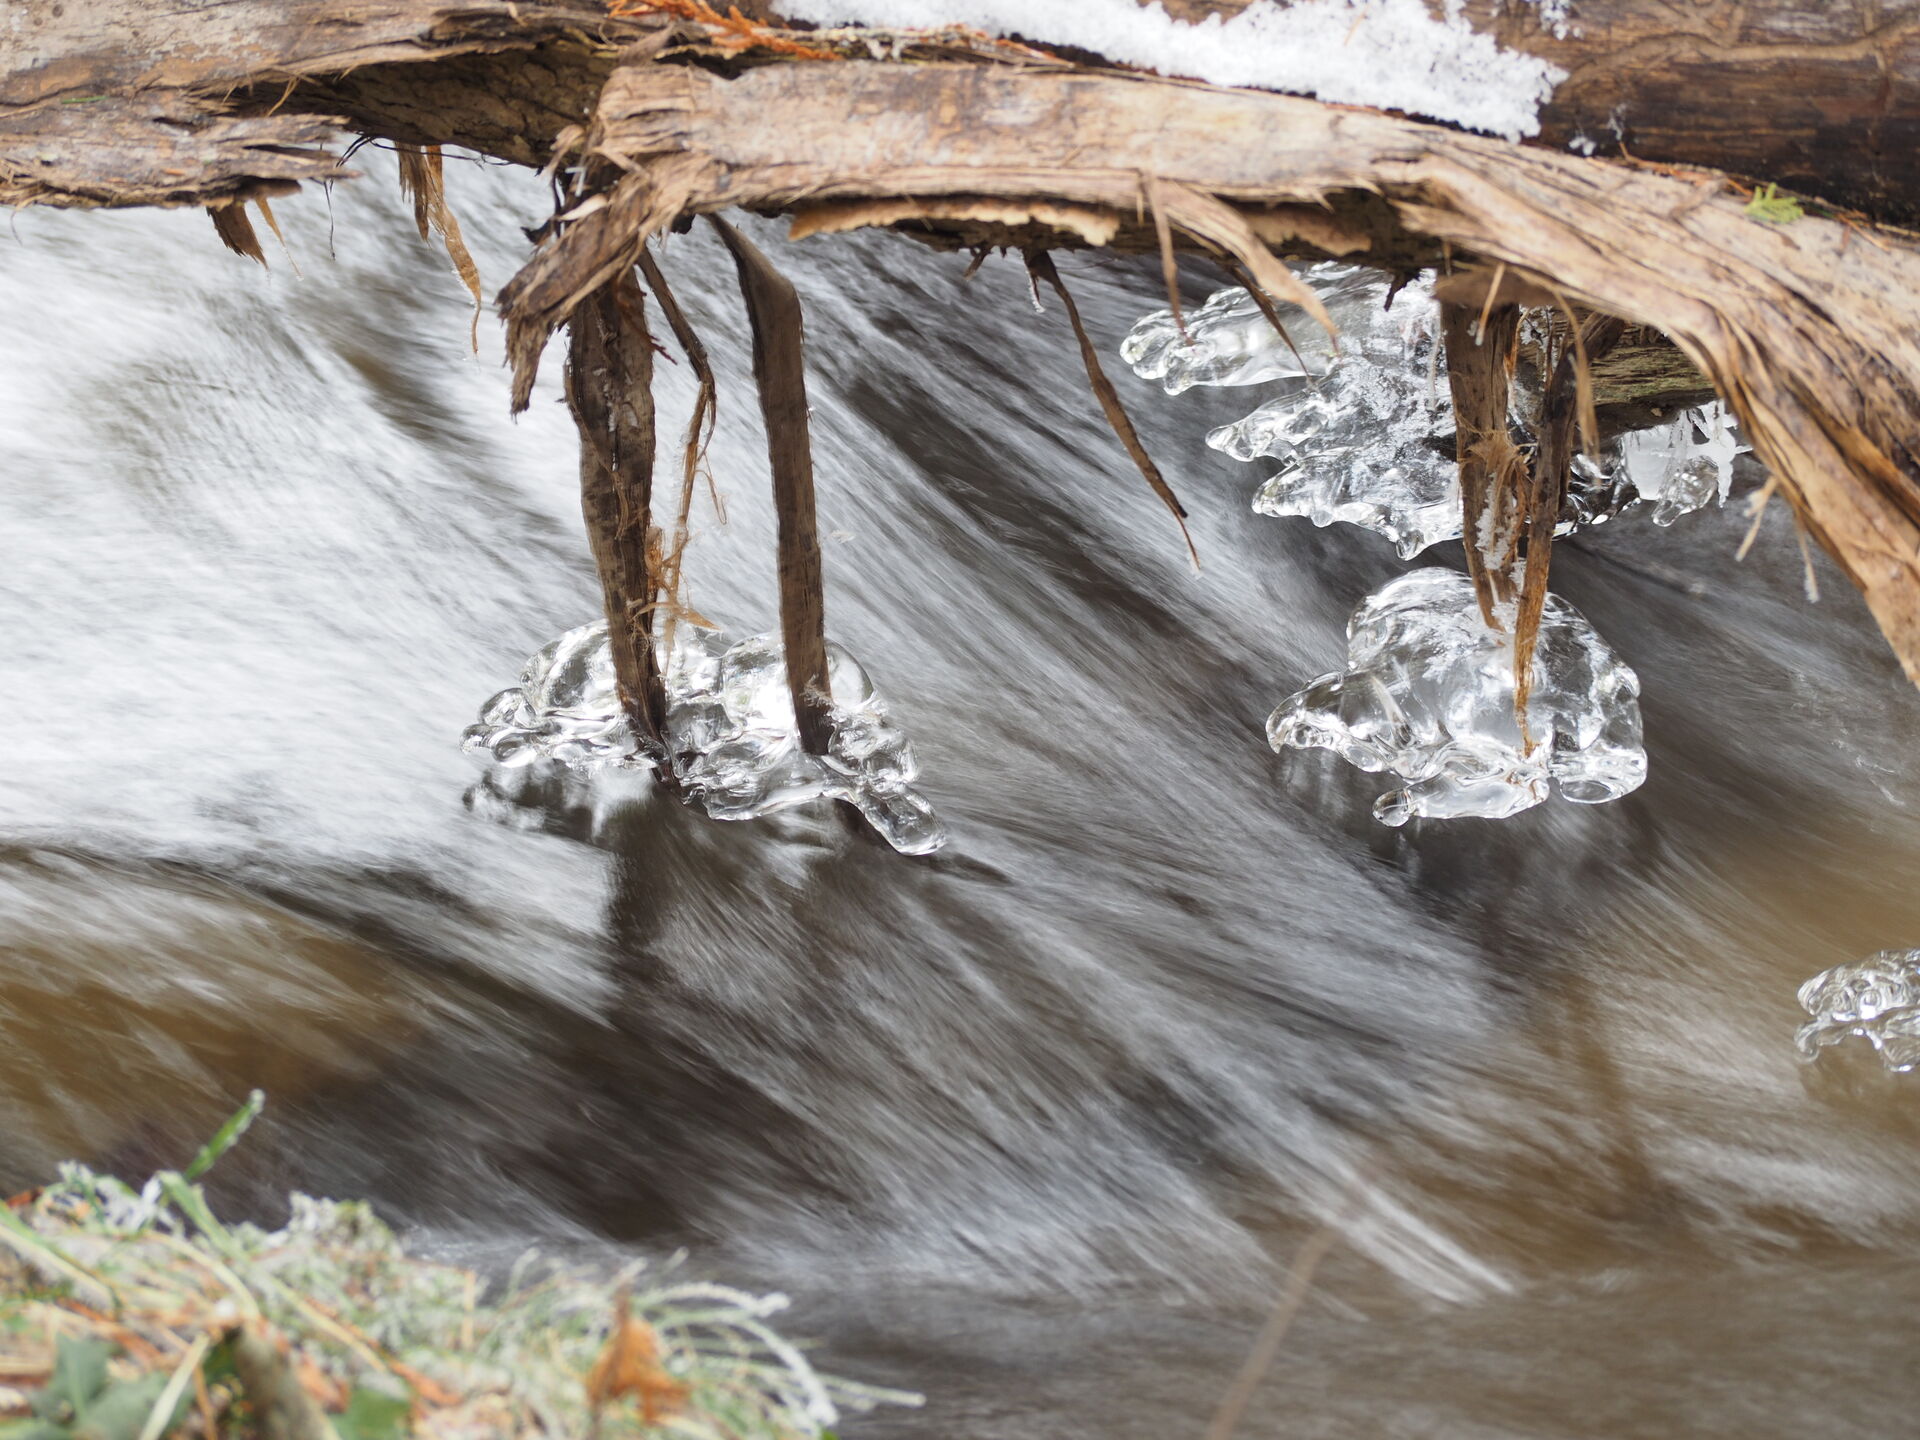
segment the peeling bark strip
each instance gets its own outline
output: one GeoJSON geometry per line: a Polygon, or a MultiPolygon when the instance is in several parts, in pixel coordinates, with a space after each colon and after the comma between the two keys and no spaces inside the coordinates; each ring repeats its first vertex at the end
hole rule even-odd
{"type": "Polygon", "coordinates": [[[1144,446],[1111,382],[1106,375],[1075,304],[1049,254],[1041,251],[1027,253],[1026,264],[1034,277],[1046,280],[1061,300],[1079,346],[1088,379],[1108,423],[1151,488],[1174,517],[1196,569],[1200,561],[1185,520],[1187,513],[1144,446]]]}
{"type": "Polygon", "coordinates": [[[1524,522],[1525,568],[1515,629],[1515,704],[1526,736],[1526,712],[1533,676],[1532,662],[1548,590],[1554,533],[1569,486],[1577,429],[1587,447],[1597,443],[1591,368],[1622,340],[1626,326],[1614,317],[1591,316],[1577,322],[1545,383],[1541,409],[1540,437],[1531,468],[1530,490],[1524,522]]]}
{"type": "Polygon", "coordinates": [[[1462,500],[1462,534],[1467,564],[1486,624],[1502,628],[1497,607],[1513,599],[1514,591],[1507,569],[1517,553],[1518,480],[1524,479],[1524,465],[1508,434],[1509,383],[1520,312],[1516,306],[1490,306],[1481,313],[1457,304],[1441,304],[1441,327],[1456,425],[1456,443],[1462,500]]]}
{"type": "Polygon", "coordinates": [[[802,312],[795,288],[744,235],[716,215],[711,221],[735,260],[753,335],[753,369],[764,417],[776,508],[781,627],[789,686],[802,748],[811,755],[826,755],[831,737],[831,695],[825,638],[822,561],[818,539],[804,367],[802,312]]]}
{"type": "Polygon", "coordinates": [[[577,309],[570,324],[566,392],[581,438],[582,508],[601,583],[618,688],[633,734],[643,750],[661,754],[665,703],[664,685],[652,636],[657,587],[649,562],[650,511],[655,442],[654,407],[651,392],[653,347],[644,316],[644,296],[630,274],[598,290],[577,309]]]}
{"type": "Polygon", "coordinates": [[[1104,209],[1155,242],[1140,210],[1140,156],[1152,155],[1155,175],[1206,202],[1168,215],[1175,229],[1234,250],[1234,228],[1277,206],[1325,205],[1328,227],[1351,235],[1357,258],[1395,265],[1432,262],[1449,246],[1577,307],[1665,330],[1732,406],[1799,512],[1860,589],[1911,677],[1920,684],[1920,328],[1912,324],[1920,254],[1893,237],[1855,244],[1846,225],[1810,216],[1789,226],[1760,225],[1718,187],[1288,97],[1097,73],[851,62],[761,64],[730,81],[682,66],[624,65],[607,82],[588,148],[630,166],[602,209],[575,222],[533,259],[502,295],[519,386],[528,387],[544,336],[641,238],[681,213],[902,199],[1036,201],[1104,209]]]}

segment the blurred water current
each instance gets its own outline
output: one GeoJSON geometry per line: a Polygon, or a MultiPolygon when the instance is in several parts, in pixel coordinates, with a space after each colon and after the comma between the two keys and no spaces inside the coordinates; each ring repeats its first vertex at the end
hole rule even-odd
{"type": "MultiPolygon", "coordinates": [[[[1252,517],[1247,473],[1202,443],[1245,398],[1196,390],[1179,401],[1109,365],[1187,508],[1205,567],[1198,575],[1087,396],[1063,315],[1035,315],[1014,262],[981,270],[884,235],[769,244],[807,300],[830,625],[890,696],[953,840],[938,858],[908,861],[803,811],[743,826],[552,776],[493,793],[456,742],[478,703],[543,642],[596,612],[555,351],[531,415],[511,424],[494,325],[471,357],[460,286],[404,215],[384,156],[365,151],[367,178],[277,207],[298,261],[264,271],[221,250],[201,213],[19,214],[0,243],[0,681],[7,696],[0,840],[0,1192],[73,1154],[135,1174],[178,1160],[256,1083],[273,1103],[219,1184],[225,1207],[267,1209],[288,1188],[369,1195],[435,1246],[488,1260],[525,1245],[689,1251],[692,1268],[797,1295],[795,1320],[844,1372],[928,1390],[926,1411],[856,1423],[853,1436],[1021,1437],[1197,1435],[1303,1237],[1364,1193],[1243,1435],[1676,1436],[1904,1434],[1920,1391],[1909,1335],[1920,1286],[1920,1104],[1872,1060],[1796,1065],[1794,987],[1815,969],[1920,938],[1920,707],[1847,584],[1828,567],[1809,606],[1790,522],[1777,505],[1743,565],[1737,503],[1664,531],[1634,513],[1555,552],[1554,583],[1640,675],[1650,778],[1620,803],[1385,831],[1367,816],[1373,783],[1325,754],[1273,756],[1260,730],[1277,697],[1338,664],[1353,605],[1405,567],[1377,537],[1252,517]]],[[[711,242],[677,236],[663,258],[722,373],[716,471],[730,523],[706,520],[688,558],[696,605],[732,626],[771,625],[771,524],[741,308],[711,242]]],[[[545,194],[530,175],[450,164],[449,191],[491,286],[513,272],[545,194]]],[[[1063,265],[1106,354],[1157,296],[1153,264],[1080,258],[1063,265]]],[[[662,364],[663,434],[676,436],[693,397],[686,367],[662,364]]],[[[1195,269],[1190,304],[1221,282],[1195,269]]]]}

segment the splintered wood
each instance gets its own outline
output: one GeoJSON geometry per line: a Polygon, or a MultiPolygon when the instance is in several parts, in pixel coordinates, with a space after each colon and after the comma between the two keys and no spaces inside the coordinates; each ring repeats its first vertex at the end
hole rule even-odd
{"type": "Polygon", "coordinates": [[[822,561],[817,530],[809,422],[804,375],[804,348],[801,307],[795,289],[754,244],[717,215],[711,220],[735,261],[752,331],[753,368],[765,424],[776,509],[781,625],[789,686],[802,748],[811,755],[826,755],[831,737],[832,702],[825,637],[822,561]]]}
{"type": "Polygon", "coordinates": [[[599,290],[577,308],[570,323],[566,391],[581,439],[582,507],[603,590],[611,652],[621,700],[637,743],[644,752],[660,754],[666,704],[664,686],[653,638],[658,583],[650,559],[652,473],[655,455],[655,416],[651,391],[653,348],[644,313],[644,296],[629,272],[599,290]]]}

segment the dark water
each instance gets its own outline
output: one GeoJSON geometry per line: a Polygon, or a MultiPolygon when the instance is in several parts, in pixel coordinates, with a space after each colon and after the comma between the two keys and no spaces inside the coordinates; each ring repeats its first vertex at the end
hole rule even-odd
{"type": "MultiPolygon", "coordinates": [[[[254,1084],[273,1097],[218,1198],[266,1214],[287,1188],[369,1195],[432,1244],[484,1258],[543,1243],[688,1250],[702,1273],[790,1292],[831,1368],[928,1391],[926,1411],[853,1423],[856,1437],[1198,1436],[1303,1238],[1339,1214],[1345,1230],[1241,1434],[1271,1436],[1904,1435],[1920,1395],[1911,1316],[1920,1297],[1920,1092],[1837,1057],[1810,1071],[1792,1058],[1793,986],[1819,967],[1920,939],[1920,701],[1831,567],[1808,606],[1791,526],[1777,507],[1743,566],[1739,506],[1659,531],[1630,516],[1556,553],[1555,581],[1641,673],[1652,778],[1624,803],[1386,832],[1366,816],[1374,785],[1323,757],[1275,758],[1259,729],[1274,702],[1338,657],[1346,612],[1402,565],[1372,536],[1249,515],[1255,471],[1204,450],[1203,431],[1257,403],[1255,394],[1121,387],[1193,515],[1201,574],[1099,420],[1058,307],[1036,316],[1013,261],[961,280],[962,261],[873,235],[775,247],[807,297],[831,627],[896,698],[954,842],[933,862],[904,861],[818,817],[721,826],[637,793],[524,809],[520,830],[467,811],[459,730],[536,646],[596,610],[554,354],[531,415],[510,424],[492,322],[474,359],[457,281],[412,232],[378,156],[366,181],[280,205],[302,275],[225,255],[201,214],[20,215],[0,245],[0,677],[8,697],[0,863],[0,1187],[28,1184],[67,1154],[135,1172],[177,1160],[254,1084]]],[[[723,528],[707,518],[689,564],[702,610],[771,623],[771,524],[740,309],[715,246],[696,233],[664,257],[721,370],[723,528]]],[[[449,183],[490,285],[512,272],[544,194],[527,176],[463,165],[449,183]]],[[[1106,353],[1156,295],[1146,268],[1081,259],[1065,267],[1106,353]]],[[[669,435],[692,400],[684,366],[661,377],[669,435]]]]}

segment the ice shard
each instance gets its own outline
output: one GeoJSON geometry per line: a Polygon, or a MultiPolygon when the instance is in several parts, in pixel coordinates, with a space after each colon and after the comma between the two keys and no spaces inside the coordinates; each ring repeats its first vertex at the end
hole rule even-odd
{"type": "Polygon", "coordinates": [[[810,756],[799,745],[780,639],[770,634],[741,637],[681,621],[664,667],[666,756],[650,756],[637,747],[618,700],[605,620],[569,630],[528,659],[518,685],[491,697],[463,738],[463,749],[507,767],[550,758],[587,774],[602,768],[668,769],[686,801],[718,820],[748,819],[824,798],[852,803],[894,848],[908,854],[927,854],[945,844],[945,830],[913,783],[919,772],[910,744],[862,666],[838,644],[828,643],[832,736],[826,756],[810,756]]]}
{"type": "Polygon", "coordinates": [[[1325,748],[1365,771],[1394,774],[1405,784],[1376,800],[1373,814],[1385,824],[1399,826],[1411,818],[1506,817],[1558,795],[1570,801],[1599,804],[1637,789],[1647,774],[1636,677],[1574,607],[1549,594],[1539,632],[1524,736],[1516,716],[1512,635],[1486,626],[1468,577],[1446,569],[1426,568],[1402,576],[1367,598],[1349,620],[1347,668],[1318,678],[1276,708],[1266,729],[1274,750],[1325,748]]]}
{"type": "Polygon", "coordinates": [[[1821,1050],[1850,1036],[1862,1037],[1871,1045],[1888,1071],[1907,1072],[1920,1065],[1920,950],[1884,950],[1855,963],[1837,965],[1810,978],[1799,989],[1797,999],[1810,1018],[1796,1033],[1796,1046],[1803,1061],[1816,1060],[1821,1050]]]}

